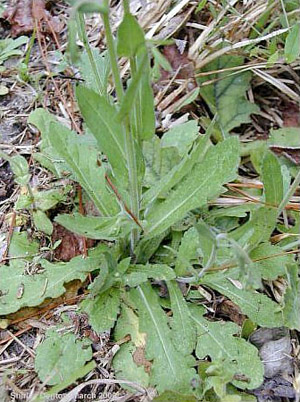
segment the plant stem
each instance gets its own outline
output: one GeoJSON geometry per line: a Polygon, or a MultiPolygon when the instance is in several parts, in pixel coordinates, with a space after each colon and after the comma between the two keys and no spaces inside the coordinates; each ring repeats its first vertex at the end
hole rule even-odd
{"type": "MultiPolygon", "coordinates": [[[[135,144],[133,136],[130,130],[130,125],[128,117],[123,124],[123,131],[125,142],[125,150],[127,157],[127,161],[129,181],[130,205],[131,211],[138,221],[139,219],[139,203],[140,199],[139,194],[138,171],[137,166],[137,157],[135,144]]],[[[108,14],[102,14],[106,37],[108,50],[110,58],[111,65],[118,101],[121,102],[124,94],[123,86],[121,80],[117,57],[108,14]]],[[[131,231],[131,249],[132,255],[139,237],[139,230],[136,228],[131,231]]]]}
{"type": "Polygon", "coordinates": [[[120,75],[120,72],[116,53],[114,41],[110,25],[109,16],[109,14],[102,14],[102,18],[104,26],[108,49],[111,65],[113,77],[116,90],[118,100],[120,103],[123,97],[124,91],[120,75]]]}
{"type": "Polygon", "coordinates": [[[282,212],[289,201],[290,197],[294,194],[300,182],[300,168],[299,171],[296,176],[293,183],[285,195],[278,208],[277,216],[279,216],[282,212]]]}
{"type": "Polygon", "coordinates": [[[103,85],[97,69],[97,66],[90,46],[89,43],[85,29],[85,24],[84,17],[82,13],[77,13],[77,22],[78,30],[80,33],[81,39],[84,45],[93,73],[94,76],[97,84],[99,94],[103,96],[103,85]]]}

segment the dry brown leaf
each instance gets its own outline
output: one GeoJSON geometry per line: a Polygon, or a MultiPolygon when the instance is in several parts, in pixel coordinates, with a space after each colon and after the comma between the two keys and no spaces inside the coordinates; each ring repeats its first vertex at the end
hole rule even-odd
{"type": "Polygon", "coordinates": [[[52,29],[55,32],[60,32],[63,27],[62,22],[56,17],[52,17],[50,13],[46,9],[46,5],[47,1],[41,0],[20,0],[16,2],[11,0],[9,7],[3,14],[3,18],[9,22],[11,26],[11,35],[14,37],[21,35],[27,34],[31,33],[39,22],[45,22],[45,29],[42,29],[46,32],[51,32],[52,29]]]}
{"type": "MultiPolygon", "coordinates": [[[[74,257],[78,255],[83,255],[85,250],[84,241],[83,237],[73,233],[69,231],[62,226],[56,223],[55,222],[53,226],[53,230],[52,239],[53,243],[57,241],[57,240],[61,240],[61,244],[55,249],[55,258],[60,261],[64,261],[66,262],[70,260],[74,257]]],[[[95,244],[95,240],[90,239],[86,239],[86,244],[87,248],[93,247],[95,244]]]]}

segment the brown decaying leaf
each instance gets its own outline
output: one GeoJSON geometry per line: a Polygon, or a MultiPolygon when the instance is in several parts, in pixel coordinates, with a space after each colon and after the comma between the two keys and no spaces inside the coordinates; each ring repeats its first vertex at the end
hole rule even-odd
{"type": "Polygon", "coordinates": [[[133,359],[137,366],[143,366],[146,373],[150,373],[151,366],[151,362],[147,361],[145,357],[145,351],[143,347],[137,347],[135,351],[132,356],[133,356],[133,359]]]}
{"type": "Polygon", "coordinates": [[[286,127],[300,127],[300,106],[294,103],[290,102],[286,104],[284,108],[282,113],[283,117],[283,126],[286,127]]]}
{"type": "Polygon", "coordinates": [[[60,32],[63,27],[62,22],[56,17],[52,17],[50,13],[46,9],[47,0],[20,0],[16,2],[11,0],[9,7],[3,14],[3,18],[9,22],[11,26],[11,35],[14,37],[25,34],[28,34],[32,32],[38,22],[45,22],[45,32],[51,32],[51,28],[55,32],[60,32]],[[51,27],[50,29],[49,23],[51,27]]]}
{"type": "MultiPolygon", "coordinates": [[[[84,252],[84,238],[69,231],[62,226],[56,223],[55,222],[53,226],[53,230],[52,239],[53,243],[57,241],[57,240],[61,240],[61,244],[55,249],[55,258],[60,261],[64,261],[66,262],[70,260],[74,257],[78,255],[82,255],[84,252]]],[[[87,239],[86,244],[87,248],[93,247],[95,244],[95,240],[87,239]]]]}
{"type": "Polygon", "coordinates": [[[161,76],[160,80],[166,80],[170,78],[177,70],[178,72],[175,78],[182,79],[188,79],[194,77],[194,66],[192,61],[188,58],[188,54],[185,50],[182,54],[176,45],[169,45],[165,46],[162,53],[169,62],[174,72],[169,72],[162,69],[161,76]]]}
{"type": "Polygon", "coordinates": [[[240,309],[236,304],[229,300],[224,299],[221,303],[217,305],[216,313],[221,316],[226,317],[227,317],[232,321],[236,323],[237,325],[242,326],[244,321],[246,318],[246,316],[242,314],[240,309]]]}

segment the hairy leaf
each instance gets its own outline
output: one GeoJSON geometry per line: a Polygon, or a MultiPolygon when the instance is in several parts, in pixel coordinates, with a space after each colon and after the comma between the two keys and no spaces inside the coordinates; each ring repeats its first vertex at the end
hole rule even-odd
{"type": "Polygon", "coordinates": [[[85,338],[82,340],[76,338],[75,334],[71,333],[62,334],[52,329],[47,331],[46,339],[37,347],[35,361],[35,369],[41,381],[48,385],[54,385],[59,384],[71,376],[74,371],[83,368],[86,362],[92,359],[92,350],[90,346],[90,341],[85,338]]]}
{"type": "Polygon", "coordinates": [[[231,322],[213,322],[206,320],[203,316],[203,310],[196,306],[191,306],[191,316],[197,328],[198,340],[196,350],[196,354],[199,359],[204,359],[208,354],[212,360],[219,359],[223,359],[223,364],[232,370],[233,375],[240,375],[245,377],[246,381],[235,379],[233,377],[233,384],[242,389],[254,389],[262,384],[264,370],[258,354],[258,350],[251,344],[240,337],[234,335],[239,334],[240,328],[235,324],[231,322]]]}
{"type": "Polygon", "coordinates": [[[107,91],[109,73],[110,69],[110,65],[109,56],[107,51],[103,52],[100,54],[98,49],[92,47],[91,50],[94,66],[98,75],[95,78],[95,75],[86,51],[83,52],[80,59],[77,63],[78,68],[84,81],[84,85],[88,88],[92,90],[98,88],[101,94],[105,94],[107,91]]]}
{"type": "MultiPolygon", "coordinates": [[[[251,73],[247,72],[235,74],[226,71],[219,73],[213,73],[199,79],[201,96],[204,98],[213,112],[218,114],[218,120],[221,130],[226,134],[235,127],[239,126],[243,123],[251,122],[250,117],[250,113],[258,113],[259,109],[256,105],[249,102],[246,98],[246,91],[249,86],[249,82],[251,78],[251,73]],[[212,84],[201,87],[201,83],[212,80],[212,84]]],[[[242,56],[223,55],[203,68],[203,72],[207,72],[225,69],[243,65],[244,61],[242,56]]]]}
{"type": "Polygon", "coordinates": [[[191,210],[203,206],[210,199],[216,196],[222,192],[222,184],[234,179],[239,161],[239,143],[237,138],[233,137],[209,149],[202,162],[195,165],[189,175],[172,191],[167,199],[159,204],[153,206],[146,215],[147,225],[145,229],[147,238],[149,238],[159,234],[181,219],[191,210]]]}
{"type": "Polygon", "coordinates": [[[108,217],[104,217],[84,216],[78,213],[72,214],[74,215],[64,214],[56,216],[55,221],[65,227],[69,230],[75,233],[91,239],[99,239],[112,241],[130,230],[131,222],[124,217],[122,221],[121,216],[108,217]]]}

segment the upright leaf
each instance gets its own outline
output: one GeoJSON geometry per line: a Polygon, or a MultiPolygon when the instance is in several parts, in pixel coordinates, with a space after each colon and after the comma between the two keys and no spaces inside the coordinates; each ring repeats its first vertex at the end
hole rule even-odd
{"type": "Polygon", "coordinates": [[[299,57],[300,53],[300,24],[296,23],[292,28],[289,33],[286,39],[284,50],[285,60],[286,58],[287,63],[291,63],[295,61],[299,57]]]}
{"type": "Polygon", "coordinates": [[[159,234],[181,219],[191,210],[203,206],[210,199],[217,196],[222,192],[222,185],[235,178],[239,160],[239,142],[237,138],[233,137],[209,149],[202,162],[196,164],[188,176],[182,181],[178,185],[170,194],[166,200],[150,208],[149,212],[146,216],[147,224],[145,229],[147,238],[149,238],[159,234]]]}
{"type": "Polygon", "coordinates": [[[144,45],[145,43],[144,33],[133,15],[127,12],[126,11],[124,17],[120,25],[118,30],[117,41],[117,51],[119,56],[124,56],[128,58],[135,56],[140,47],[144,45]]]}
{"type": "Polygon", "coordinates": [[[90,129],[97,141],[100,149],[107,157],[116,178],[125,187],[128,180],[127,164],[124,139],[122,126],[116,119],[117,112],[114,106],[109,103],[106,97],[98,95],[96,92],[82,86],[76,88],[76,94],[81,112],[89,129],[90,129]]]}
{"type": "Polygon", "coordinates": [[[157,387],[158,393],[167,390],[184,391],[190,388],[191,381],[196,375],[195,370],[190,367],[190,363],[187,358],[177,351],[172,341],[172,333],[168,325],[168,318],[160,306],[157,296],[149,284],[145,284],[140,287],[131,291],[132,296],[132,300],[138,310],[139,318],[139,331],[147,333],[146,356],[148,360],[153,361],[150,374],[150,384],[157,387]]]}
{"type": "Polygon", "coordinates": [[[202,136],[199,140],[195,146],[191,153],[182,158],[167,174],[162,175],[159,181],[147,191],[143,194],[142,203],[142,208],[148,207],[156,198],[167,193],[170,189],[176,185],[187,175],[197,162],[200,162],[204,157],[210,145],[210,137],[209,132],[202,136]]]}

